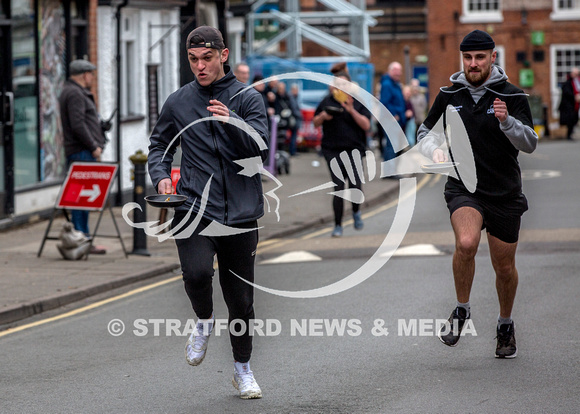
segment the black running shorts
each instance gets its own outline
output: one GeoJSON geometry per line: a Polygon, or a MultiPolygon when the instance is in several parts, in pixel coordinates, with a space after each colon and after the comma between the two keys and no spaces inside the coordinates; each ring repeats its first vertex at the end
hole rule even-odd
{"type": "Polygon", "coordinates": [[[458,209],[462,207],[471,207],[479,211],[483,218],[483,222],[482,229],[486,229],[488,233],[502,241],[508,243],[517,243],[519,236],[519,232],[521,224],[521,217],[528,208],[527,201],[523,193],[510,198],[505,198],[497,199],[476,197],[475,195],[453,189],[446,189],[444,196],[451,216],[458,209]]]}

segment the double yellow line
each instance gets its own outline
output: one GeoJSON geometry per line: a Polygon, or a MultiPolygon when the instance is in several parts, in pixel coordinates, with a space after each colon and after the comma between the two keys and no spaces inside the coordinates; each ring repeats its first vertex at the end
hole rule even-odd
{"type": "Polygon", "coordinates": [[[181,276],[176,276],[171,278],[158,282],[139,288],[130,291],[107,299],[96,302],[92,304],[52,317],[48,318],[42,320],[8,329],[4,331],[0,332],[0,337],[4,336],[48,323],[73,316],[118,300],[126,298],[139,293],[144,292],[181,279],[181,276]]]}

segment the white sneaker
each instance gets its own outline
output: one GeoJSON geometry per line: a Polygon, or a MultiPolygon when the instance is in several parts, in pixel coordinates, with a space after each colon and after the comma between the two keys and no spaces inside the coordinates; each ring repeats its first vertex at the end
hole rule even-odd
{"type": "Polygon", "coordinates": [[[199,365],[205,357],[209,339],[214,325],[214,319],[212,315],[212,318],[198,321],[186,344],[185,351],[186,360],[190,365],[195,366],[199,365]]]}
{"type": "Polygon", "coordinates": [[[257,399],[262,398],[262,392],[253,375],[253,373],[250,369],[248,363],[237,363],[236,361],[234,373],[232,381],[233,386],[240,392],[240,397],[243,399],[257,399]]]}

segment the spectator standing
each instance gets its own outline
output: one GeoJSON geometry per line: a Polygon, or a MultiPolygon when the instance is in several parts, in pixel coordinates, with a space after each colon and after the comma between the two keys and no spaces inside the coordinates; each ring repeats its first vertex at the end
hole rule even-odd
{"type": "Polygon", "coordinates": [[[234,67],[234,74],[239,81],[247,85],[248,85],[250,78],[250,70],[249,65],[245,62],[238,62],[234,67]]]}
{"type": "MultiPolygon", "coordinates": [[[[105,138],[93,95],[90,90],[94,82],[96,66],[87,60],[79,59],[71,62],[69,66],[69,78],[66,82],[59,97],[59,103],[63,130],[65,155],[69,166],[76,161],[94,162],[100,160],[102,152],[105,146],[105,138]]],[[[83,210],[71,210],[71,220],[75,229],[82,232],[90,238],[89,221],[89,211],[83,210]]],[[[89,252],[93,254],[106,254],[106,249],[93,245],[89,252]]]]}
{"type": "Polygon", "coordinates": [[[262,98],[267,112],[268,128],[268,134],[271,130],[271,117],[275,115],[275,109],[269,105],[270,103],[266,89],[266,84],[263,83],[257,84],[256,83],[261,81],[265,78],[261,75],[255,75],[252,82],[254,85],[254,89],[259,92],[262,98]]]}
{"type": "Polygon", "coordinates": [[[422,91],[419,80],[415,78],[410,80],[411,94],[410,101],[413,108],[415,124],[417,129],[424,121],[426,117],[427,113],[427,109],[428,105],[425,93],[422,91]]]}
{"type": "Polygon", "coordinates": [[[289,151],[291,156],[297,155],[297,140],[298,132],[302,124],[303,117],[300,109],[299,102],[299,86],[295,83],[291,85],[289,97],[290,99],[290,103],[293,115],[295,118],[295,124],[293,128],[291,128],[290,146],[289,151]]]}
{"type": "MultiPolygon", "coordinates": [[[[405,131],[406,123],[407,119],[406,114],[407,109],[402,90],[401,81],[403,72],[401,63],[394,61],[388,67],[388,71],[381,79],[380,102],[386,107],[396,120],[403,131],[405,131]]],[[[384,146],[383,157],[385,161],[392,159],[396,156],[393,145],[390,141],[387,133],[383,130],[383,134],[386,138],[386,142],[384,146]]]]}
{"type": "Polygon", "coordinates": [[[573,131],[579,119],[580,101],[580,68],[573,68],[568,76],[566,81],[562,86],[562,93],[559,107],[560,115],[560,124],[567,127],[567,131],[566,140],[573,140],[573,131]]]}
{"type": "MultiPolygon", "coordinates": [[[[313,121],[315,127],[322,126],[323,136],[321,144],[321,150],[328,164],[335,190],[340,191],[345,190],[345,180],[349,180],[349,187],[362,191],[362,183],[358,174],[354,174],[355,178],[353,183],[340,154],[347,151],[351,170],[355,164],[353,158],[353,153],[357,151],[364,155],[366,148],[366,133],[370,128],[370,113],[360,102],[356,101],[349,95],[334,86],[330,86],[330,92],[317,107],[313,121]],[[337,176],[330,167],[333,160],[337,161],[342,173],[342,178],[337,176]]],[[[341,237],[343,233],[342,220],[344,205],[342,198],[335,195],[332,202],[335,224],[331,237],[341,237]]],[[[360,204],[352,203],[354,226],[355,230],[361,230],[364,225],[360,210],[360,204]]],[[[337,85],[342,85],[342,90],[349,87],[350,75],[346,72],[336,72],[337,85]]]]}
{"type": "Polygon", "coordinates": [[[415,145],[416,136],[416,131],[415,116],[413,106],[411,102],[411,85],[404,85],[402,89],[406,107],[405,115],[406,119],[405,134],[408,142],[410,146],[415,145]]]}
{"type": "Polygon", "coordinates": [[[296,155],[297,118],[301,115],[297,111],[297,104],[295,104],[292,96],[287,91],[285,82],[279,82],[276,87],[275,113],[281,118],[278,124],[279,132],[279,136],[284,136],[284,144],[286,141],[286,131],[290,132],[288,151],[290,155],[296,155]]]}

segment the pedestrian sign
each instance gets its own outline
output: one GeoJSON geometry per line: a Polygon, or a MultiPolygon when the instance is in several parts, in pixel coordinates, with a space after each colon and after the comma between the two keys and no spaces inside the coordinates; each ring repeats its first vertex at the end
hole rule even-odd
{"type": "Polygon", "coordinates": [[[62,209],[66,208],[82,210],[102,210],[107,199],[112,182],[116,174],[118,166],[115,164],[111,164],[88,162],[76,162],[71,165],[55,207],[62,209]]]}
{"type": "MultiPolygon", "coordinates": [[[[119,239],[121,246],[126,257],[128,257],[122,237],[110,204],[108,206],[117,235],[107,235],[97,234],[112,183],[117,173],[118,165],[96,162],[73,162],[70,167],[66,178],[63,184],[54,209],[40,246],[37,256],[41,256],[46,240],[59,240],[61,237],[49,236],[54,219],[58,210],[62,210],[67,221],[70,221],[69,216],[65,209],[96,211],[100,211],[93,234],[89,236],[91,247],[95,237],[114,237],[119,239]]],[[[89,257],[87,252],[85,258],[89,257]]]]}

